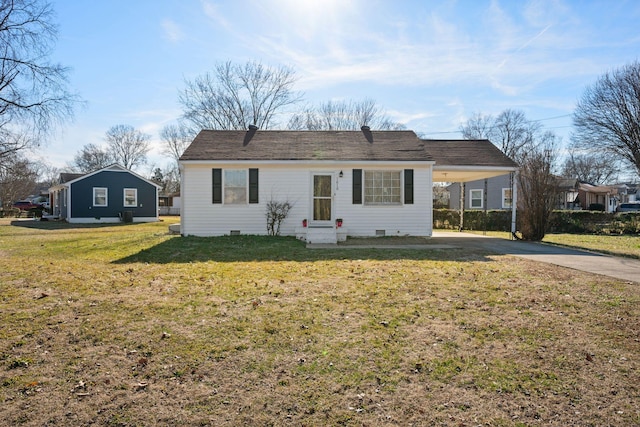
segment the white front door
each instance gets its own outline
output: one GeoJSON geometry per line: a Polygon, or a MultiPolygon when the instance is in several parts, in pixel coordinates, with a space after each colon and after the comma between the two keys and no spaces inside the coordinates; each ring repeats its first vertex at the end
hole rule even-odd
{"type": "Polygon", "coordinates": [[[333,179],[333,175],[330,174],[314,173],[312,177],[312,194],[312,224],[320,226],[325,225],[332,225],[333,209],[333,190],[332,185],[333,179]]]}

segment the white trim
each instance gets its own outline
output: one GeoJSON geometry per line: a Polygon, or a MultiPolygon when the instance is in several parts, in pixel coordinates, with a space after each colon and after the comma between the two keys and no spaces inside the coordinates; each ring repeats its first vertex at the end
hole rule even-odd
{"type": "Polygon", "coordinates": [[[450,182],[454,183],[459,182],[468,182],[480,180],[508,174],[517,170],[517,168],[511,167],[474,166],[456,166],[438,165],[436,164],[433,168],[433,182],[450,182]]]}
{"type": "Polygon", "coordinates": [[[123,188],[123,207],[128,208],[134,207],[138,207],[138,189],[136,188],[123,188]],[[128,191],[133,189],[134,193],[134,203],[132,204],[127,204],[127,191],[128,191]]]}
{"type": "Polygon", "coordinates": [[[89,173],[70,181],[58,185],[68,186],[89,177],[105,171],[123,173],[129,173],[149,184],[153,185],[157,188],[161,188],[158,184],[145,178],[130,170],[125,168],[118,164],[113,164],[111,165],[93,172],[89,173]]]}
{"type": "MultiPolygon", "coordinates": [[[[72,223],[88,224],[95,223],[119,223],[123,221],[118,217],[101,217],[97,218],[93,217],[83,217],[79,218],[67,218],[67,222],[72,223]]],[[[154,222],[160,221],[157,217],[137,217],[133,216],[133,223],[154,222]]]]}
{"type": "Polygon", "coordinates": [[[504,188],[502,188],[502,194],[501,205],[502,209],[511,209],[513,204],[513,192],[512,188],[506,187],[504,188]],[[505,193],[505,192],[510,191],[511,193],[511,203],[508,207],[505,203],[506,198],[505,193]]]}
{"type": "Polygon", "coordinates": [[[512,216],[511,220],[512,222],[511,226],[512,236],[514,236],[516,231],[516,220],[517,210],[518,184],[517,184],[519,177],[519,171],[514,171],[512,177],[512,183],[513,187],[512,188],[512,216]]]}
{"type": "Polygon", "coordinates": [[[402,169],[363,169],[362,184],[363,193],[362,198],[362,204],[365,206],[400,206],[404,204],[404,174],[402,169]],[[399,183],[398,187],[399,193],[399,198],[398,202],[378,202],[367,202],[366,200],[367,196],[366,192],[367,186],[367,178],[366,180],[367,173],[397,173],[399,183]]]}
{"type": "MultiPolygon", "coordinates": [[[[222,180],[221,184],[222,188],[222,205],[235,206],[249,205],[249,168],[222,168],[222,180]],[[245,192],[245,197],[244,202],[238,202],[234,203],[226,201],[226,194],[227,190],[226,183],[226,173],[231,171],[238,172],[244,172],[245,178],[244,186],[245,192]]],[[[241,188],[239,187],[233,187],[236,188],[241,188]]]]}
{"type": "Polygon", "coordinates": [[[333,221],[335,217],[335,197],[336,185],[334,182],[336,178],[336,173],[332,171],[310,171],[309,190],[309,197],[310,197],[308,222],[310,226],[333,226],[333,221]],[[330,195],[331,206],[330,219],[325,221],[321,220],[313,220],[314,210],[314,202],[315,198],[314,193],[314,176],[327,176],[331,177],[331,197],[330,195]]]}
{"type": "Polygon", "coordinates": [[[483,209],[483,202],[484,190],[482,189],[470,189],[469,192],[469,209],[483,209]],[[474,200],[478,200],[478,197],[474,198],[473,195],[476,192],[480,192],[480,199],[479,197],[480,202],[480,206],[473,206],[473,204],[474,200]]]}
{"type": "MultiPolygon", "coordinates": [[[[426,167],[435,165],[435,161],[430,161],[408,160],[404,161],[392,160],[284,160],[181,160],[178,164],[185,165],[231,165],[235,164],[240,165],[314,165],[320,167],[329,167],[339,169],[336,165],[367,165],[371,167],[378,167],[378,165],[385,165],[398,166],[402,165],[404,169],[410,169],[410,165],[417,165],[413,167],[426,167]]],[[[513,170],[513,168],[509,168],[507,172],[513,170]]]]}
{"type": "Polygon", "coordinates": [[[108,207],[108,187],[92,187],[92,206],[95,207],[108,207]],[[96,201],[96,190],[104,190],[104,194],[105,202],[104,204],[97,204],[96,201]]]}

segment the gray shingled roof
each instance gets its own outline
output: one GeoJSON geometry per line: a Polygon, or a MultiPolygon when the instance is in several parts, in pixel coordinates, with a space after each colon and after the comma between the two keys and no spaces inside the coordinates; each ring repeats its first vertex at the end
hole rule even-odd
{"type": "Polygon", "coordinates": [[[62,184],[76,179],[81,177],[85,175],[86,174],[80,173],[61,173],[59,179],[59,183],[62,184]]]}
{"type": "Polygon", "coordinates": [[[256,161],[287,160],[307,161],[312,160],[334,160],[357,161],[361,160],[380,161],[432,161],[432,157],[424,149],[424,142],[412,131],[284,131],[274,130],[224,131],[202,130],[181,156],[180,161],[199,160],[252,160],[256,161]]]}
{"type": "Polygon", "coordinates": [[[425,148],[436,162],[436,166],[476,166],[499,167],[517,167],[516,163],[508,157],[491,142],[486,140],[423,140],[425,148]]]}
{"type": "Polygon", "coordinates": [[[435,161],[437,166],[472,166],[517,167],[517,165],[488,140],[420,140],[413,131],[282,131],[274,130],[224,131],[202,130],[181,156],[181,161],[200,160],[212,160],[225,161],[245,160],[258,161],[291,160],[304,161],[308,160],[381,161],[435,161]]]}

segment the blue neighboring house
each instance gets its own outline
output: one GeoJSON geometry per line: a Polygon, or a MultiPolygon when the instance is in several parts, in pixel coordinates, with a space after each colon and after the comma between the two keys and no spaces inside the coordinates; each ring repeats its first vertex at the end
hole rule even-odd
{"type": "Polygon", "coordinates": [[[114,164],[102,169],[86,174],[77,174],[61,173],[59,183],[49,189],[51,210],[53,217],[73,223],[145,222],[158,221],[158,198],[159,186],[153,182],[142,177],[118,164],[114,164]]]}

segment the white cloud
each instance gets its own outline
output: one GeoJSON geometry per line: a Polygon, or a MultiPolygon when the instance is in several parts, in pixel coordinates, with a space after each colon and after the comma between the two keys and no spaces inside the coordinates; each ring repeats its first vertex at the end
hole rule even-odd
{"type": "Polygon", "coordinates": [[[202,9],[205,15],[217,24],[227,29],[232,28],[229,22],[219,11],[217,5],[210,1],[206,0],[202,0],[201,3],[202,9]]]}
{"type": "Polygon", "coordinates": [[[178,24],[173,21],[169,19],[166,19],[161,22],[161,24],[166,38],[172,42],[178,42],[184,39],[184,34],[178,24]]]}

